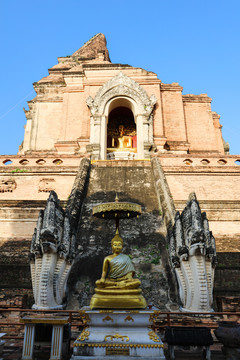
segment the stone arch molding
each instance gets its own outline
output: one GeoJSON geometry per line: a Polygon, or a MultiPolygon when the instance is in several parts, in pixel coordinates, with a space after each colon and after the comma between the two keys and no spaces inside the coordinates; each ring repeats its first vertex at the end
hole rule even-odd
{"type": "Polygon", "coordinates": [[[88,150],[91,154],[93,159],[106,159],[106,136],[108,116],[105,112],[106,107],[117,98],[123,98],[127,99],[134,104],[134,115],[136,123],[138,136],[137,153],[137,158],[145,158],[149,157],[149,149],[153,149],[153,124],[152,113],[157,100],[155,95],[148,96],[145,90],[135,81],[120,71],[116,76],[111,79],[102,86],[97,93],[94,99],[90,96],[87,98],[86,102],[91,112],[91,123],[90,144],[88,150]]]}
{"type": "Polygon", "coordinates": [[[145,90],[135,81],[126,75],[122,72],[118,72],[120,73],[114,77],[104,84],[101,88],[97,93],[94,100],[90,95],[87,99],[86,102],[90,109],[93,116],[103,114],[103,112],[107,102],[112,98],[118,96],[124,96],[129,97],[136,101],[140,107],[143,115],[149,116],[153,110],[154,105],[155,105],[157,100],[155,95],[148,96],[145,90]]]}

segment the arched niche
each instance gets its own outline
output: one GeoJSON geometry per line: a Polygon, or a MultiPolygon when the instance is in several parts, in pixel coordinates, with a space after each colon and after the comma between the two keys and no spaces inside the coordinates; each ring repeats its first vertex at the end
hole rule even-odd
{"type": "Polygon", "coordinates": [[[135,115],[135,107],[133,101],[130,100],[124,97],[118,97],[109,101],[105,108],[105,113],[107,120],[107,159],[135,159],[137,154],[137,129],[135,115]]]}
{"type": "Polygon", "coordinates": [[[107,128],[109,117],[114,109],[125,108],[131,111],[133,115],[134,122],[136,126],[137,139],[136,156],[133,158],[141,159],[149,157],[149,150],[153,145],[153,134],[152,113],[156,100],[155,96],[153,95],[149,97],[144,89],[140,85],[130,78],[121,72],[102,86],[96,95],[95,98],[89,97],[86,102],[90,109],[91,113],[91,119],[90,142],[88,149],[93,159],[107,159],[107,128]]]}

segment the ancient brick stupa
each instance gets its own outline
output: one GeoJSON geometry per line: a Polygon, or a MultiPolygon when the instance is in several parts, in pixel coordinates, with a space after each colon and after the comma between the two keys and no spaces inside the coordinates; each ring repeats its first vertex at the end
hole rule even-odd
{"type": "MultiPolygon", "coordinates": [[[[18,302],[27,299],[29,305],[32,301],[31,279],[28,260],[30,244],[40,209],[44,209],[51,190],[55,192],[61,201],[56,207],[56,218],[49,217],[47,211],[39,232],[48,223],[62,230],[63,218],[68,219],[71,238],[75,246],[75,258],[71,265],[67,285],[56,305],[62,301],[71,309],[77,309],[88,304],[93,293],[95,281],[100,278],[103,259],[110,251],[109,243],[114,235],[110,222],[92,217],[92,207],[98,204],[114,201],[116,191],[119,195],[119,201],[137,202],[142,208],[141,220],[133,219],[130,224],[123,219],[124,253],[131,256],[147,303],[171,310],[189,306],[179,299],[179,287],[176,273],[185,259],[179,251],[181,240],[187,258],[194,242],[191,236],[196,233],[194,212],[189,211],[189,217],[181,215],[190,193],[197,194],[192,206],[200,206],[196,220],[202,235],[198,250],[205,249],[201,254],[208,263],[210,274],[215,256],[214,249],[207,253],[214,241],[211,232],[215,238],[219,266],[215,271],[214,307],[220,310],[238,303],[240,293],[239,274],[239,232],[240,195],[239,166],[240,156],[229,155],[229,147],[222,137],[219,115],[211,110],[211,98],[205,95],[182,94],[183,89],[178,83],[164,84],[155,73],[140,68],[111,63],[104,34],[97,34],[70,56],[58,58],[58,63],[49,69],[49,75],[34,83],[36,97],[28,102],[29,109],[25,111],[27,120],[24,139],[17,155],[1,155],[1,245],[0,268],[2,276],[1,291],[5,295],[4,301],[14,293],[18,302]],[[178,238],[175,221],[184,233],[178,238]],[[183,223],[185,218],[192,221],[183,223]]],[[[68,241],[64,238],[59,239],[53,228],[52,240],[59,257],[64,256],[58,246],[68,241]]],[[[206,288],[205,300],[211,302],[206,288]]],[[[191,206],[187,205],[186,214],[191,206]]]]}

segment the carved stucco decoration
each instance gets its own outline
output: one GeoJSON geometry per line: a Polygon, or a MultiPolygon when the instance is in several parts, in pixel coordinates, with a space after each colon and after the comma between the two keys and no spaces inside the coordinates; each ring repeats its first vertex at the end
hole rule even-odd
{"type": "Polygon", "coordinates": [[[52,192],[50,191],[55,190],[55,179],[51,178],[44,178],[39,181],[38,193],[39,192],[52,192]]]}
{"type": "Polygon", "coordinates": [[[1,193],[8,192],[12,192],[16,189],[17,185],[15,181],[15,180],[11,179],[13,178],[9,178],[7,179],[1,179],[0,182],[0,191],[1,193]]]}
{"type": "Polygon", "coordinates": [[[120,73],[114,77],[104,84],[97,93],[94,99],[90,96],[87,98],[86,102],[89,107],[91,111],[92,116],[99,116],[103,114],[106,103],[112,98],[119,96],[124,96],[129,97],[133,99],[137,102],[140,107],[141,114],[149,117],[152,112],[155,105],[157,101],[155,95],[148,96],[145,90],[135,81],[129,77],[122,72],[118,72],[120,73]]]}

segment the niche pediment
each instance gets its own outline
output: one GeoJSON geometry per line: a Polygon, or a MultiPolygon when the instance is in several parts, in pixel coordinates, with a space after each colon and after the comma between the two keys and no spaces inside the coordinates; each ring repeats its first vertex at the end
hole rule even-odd
{"type": "Polygon", "coordinates": [[[87,98],[86,102],[90,109],[93,116],[102,115],[106,104],[110,99],[115,97],[120,96],[128,97],[132,99],[137,103],[141,113],[144,115],[149,116],[153,110],[154,105],[155,105],[157,100],[155,95],[148,96],[148,95],[142,86],[141,86],[135,81],[126,75],[122,72],[119,72],[116,76],[111,79],[102,86],[97,93],[94,99],[90,96],[87,98]]]}

